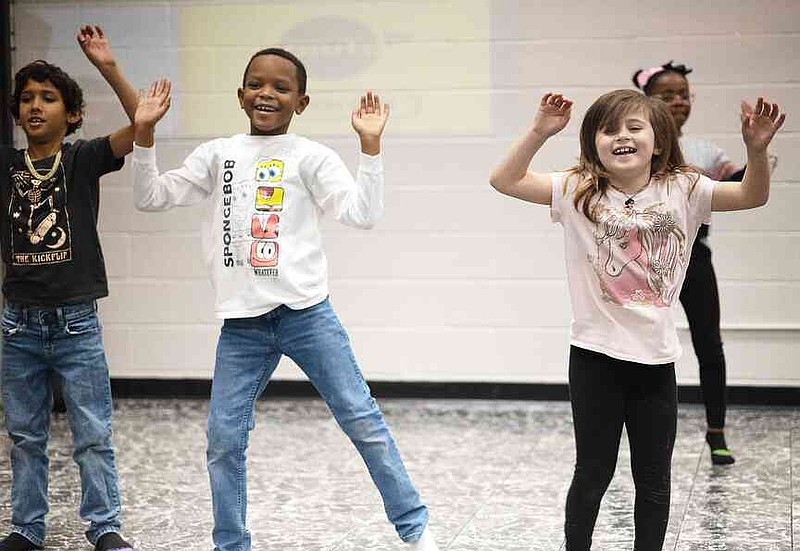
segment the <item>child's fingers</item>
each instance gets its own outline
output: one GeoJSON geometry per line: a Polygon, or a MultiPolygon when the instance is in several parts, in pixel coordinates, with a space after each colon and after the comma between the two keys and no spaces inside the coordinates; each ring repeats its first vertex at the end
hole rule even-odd
{"type": "Polygon", "coordinates": [[[98,37],[101,38],[105,38],[104,33],[101,27],[96,25],[95,27],[94,25],[94,29],[97,34],[98,37]]]}
{"type": "Polygon", "coordinates": [[[785,113],[781,113],[777,120],[773,123],[773,127],[776,133],[784,124],[786,118],[786,114],[785,113]]]}
{"type": "Polygon", "coordinates": [[[772,121],[774,122],[778,117],[781,114],[780,111],[779,105],[776,103],[772,103],[771,106],[771,111],[770,116],[772,121]]]}

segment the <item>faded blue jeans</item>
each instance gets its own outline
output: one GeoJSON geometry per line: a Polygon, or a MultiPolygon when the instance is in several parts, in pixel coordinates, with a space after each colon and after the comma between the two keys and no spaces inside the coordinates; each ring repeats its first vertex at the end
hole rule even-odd
{"type": "Polygon", "coordinates": [[[45,517],[48,511],[48,466],[47,445],[49,437],[52,394],[49,377],[55,375],[61,379],[74,446],[73,458],[79,467],[82,493],[79,516],[90,523],[85,536],[93,545],[102,534],[119,531],[120,496],[111,438],[112,403],[108,370],[95,301],[44,309],[29,309],[13,304],[6,305],[2,320],[3,346],[0,374],[6,427],[12,442],[11,463],[13,480],[11,489],[12,531],[21,534],[37,545],[43,545],[45,537],[45,517]]]}
{"type": "Polygon", "coordinates": [[[282,306],[256,318],[226,319],[219,338],[209,411],[207,457],[215,522],[213,537],[215,551],[251,551],[251,538],[246,526],[247,493],[246,460],[249,433],[254,427],[255,402],[264,390],[283,353],[297,363],[326,402],[340,426],[360,453],[382,498],[388,519],[393,523],[401,539],[411,542],[419,539],[427,523],[428,514],[404,467],[394,440],[353,356],[348,336],[327,300],[307,309],[295,310],[282,306]]]}

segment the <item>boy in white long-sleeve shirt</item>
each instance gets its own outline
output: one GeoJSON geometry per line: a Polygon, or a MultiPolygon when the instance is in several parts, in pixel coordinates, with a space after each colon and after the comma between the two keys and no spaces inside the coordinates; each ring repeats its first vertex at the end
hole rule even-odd
{"type": "Polygon", "coordinates": [[[383,173],[379,142],[390,111],[373,92],[367,92],[351,115],[351,123],[360,140],[361,153],[355,181],[336,152],[318,143],[287,132],[293,115],[302,113],[308,105],[305,66],[291,53],[276,47],[258,51],[249,61],[237,97],[251,124],[250,134],[217,139],[200,145],[179,168],[158,175],[153,144],[154,127],[169,107],[169,85],[157,83],[136,113],[136,142],[133,158],[135,203],[139,210],[164,210],[209,199],[211,204],[203,229],[204,255],[216,291],[215,312],[224,322],[218,343],[209,414],[207,459],[211,485],[215,524],[213,534],[215,551],[251,550],[251,540],[246,525],[246,451],[249,433],[254,425],[254,407],[284,353],[303,369],[361,455],[383,499],[386,512],[402,540],[416,550],[438,550],[426,527],[429,515],[405,469],[390,432],[354,358],[349,341],[328,300],[326,257],[321,245],[320,220],[324,211],[332,211],[339,222],[361,228],[371,228],[383,213],[383,173]]]}

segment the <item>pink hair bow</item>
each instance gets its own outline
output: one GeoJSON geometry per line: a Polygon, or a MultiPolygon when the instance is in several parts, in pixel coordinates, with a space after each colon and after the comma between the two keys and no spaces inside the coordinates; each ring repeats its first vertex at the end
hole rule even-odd
{"type": "Polygon", "coordinates": [[[636,75],[636,82],[638,87],[643,90],[651,78],[665,70],[662,66],[656,66],[648,69],[644,69],[636,75]]]}

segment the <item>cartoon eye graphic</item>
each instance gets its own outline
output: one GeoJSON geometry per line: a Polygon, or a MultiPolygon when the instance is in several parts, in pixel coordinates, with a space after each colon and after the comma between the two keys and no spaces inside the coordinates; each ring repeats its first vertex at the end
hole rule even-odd
{"type": "Polygon", "coordinates": [[[250,262],[252,267],[273,267],[277,265],[278,261],[278,243],[271,241],[258,241],[251,244],[251,253],[250,262]]]}
{"type": "Polygon", "coordinates": [[[255,178],[257,182],[278,182],[282,180],[284,168],[284,164],[282,161],[275,159],[271,159],[266,161],[260,161],[257,165],[255,178]]]}

